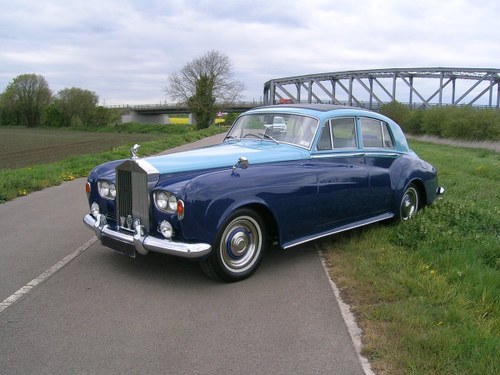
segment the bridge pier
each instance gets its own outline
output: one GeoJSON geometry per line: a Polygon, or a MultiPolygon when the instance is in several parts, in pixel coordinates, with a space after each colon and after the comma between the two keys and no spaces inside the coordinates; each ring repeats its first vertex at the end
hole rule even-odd
{"type": "Polygon", "coordinates": [[[196,119],[192,113],[189,113],[188,116],[188,124],[191,125],[196,125],[196,119]]]}

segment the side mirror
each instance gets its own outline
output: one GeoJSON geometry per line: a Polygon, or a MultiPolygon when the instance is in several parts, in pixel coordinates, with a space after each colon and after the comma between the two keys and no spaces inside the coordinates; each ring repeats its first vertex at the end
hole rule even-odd
{"type": "Polygon", "coordinates": [[[241,157],[237,160],[239,161],[233,166],[233,174],[234,174],[236,169],[239,168],[243,169],[247,169],[249,165],[249,162],[247,158],[245,157],[241,157]]]}

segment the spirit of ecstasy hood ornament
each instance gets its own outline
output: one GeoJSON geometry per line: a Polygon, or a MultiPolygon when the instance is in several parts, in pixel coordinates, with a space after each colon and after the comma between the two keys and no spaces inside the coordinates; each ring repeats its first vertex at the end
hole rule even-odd
{"type": "Polygon", "coordinates": [[[139,144],[135,144],[134,146],[130,148],[131,156],[132,159],[138,159],[138,150],[140,147],[140,145],[139,144]]]}

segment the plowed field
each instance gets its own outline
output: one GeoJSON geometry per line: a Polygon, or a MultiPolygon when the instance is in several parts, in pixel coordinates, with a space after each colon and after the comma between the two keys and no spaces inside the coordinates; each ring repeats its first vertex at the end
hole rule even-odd
{"type": "Polygon", "coordinates": [[[11,169],[52,162],[60,160],[70,156],[96,153],[106,151],[120,145],[138,143],[154,139],[159,135],[139,134],[97,133],[65,130],[20,128],[14,127],[0,127],[0,169],[11,169]]]}

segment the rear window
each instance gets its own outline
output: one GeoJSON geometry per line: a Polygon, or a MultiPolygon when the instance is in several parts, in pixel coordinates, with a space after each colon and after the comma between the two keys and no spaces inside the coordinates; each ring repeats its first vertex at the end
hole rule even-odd
{"type": "Polygon", "coordinates": [[[388,124],[382,121],[374,119],[361,117],[363,118],[360,118],[361,130],[363,146],[366,148],[383,148],[394,149],[394,143],[390,132],[388,126],[388,124]]]}

